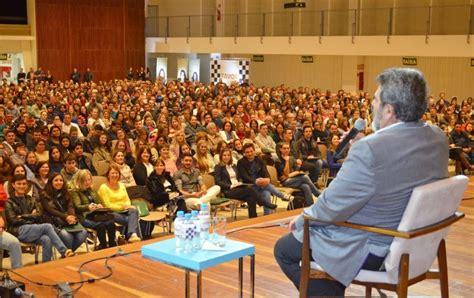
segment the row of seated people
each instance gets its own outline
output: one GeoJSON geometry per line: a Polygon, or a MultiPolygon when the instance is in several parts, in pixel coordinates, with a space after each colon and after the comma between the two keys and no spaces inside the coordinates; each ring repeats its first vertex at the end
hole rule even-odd
{"type": "MultiPolygon", "coordinates": [[[[84,227],[96,230],[100,243],[98,249],[116,246],[114,221],[128,227],[128,238],[132,241],[138,240],[138,214],[130,203],[126,184],[131,170],[124,171],[123,154],[119,152],[116,162],[110,166],[106,174],[107,182],[100,187],[97,194],[92,189],[92,174],[87,170],[78,170],[73,159],[74,154],[69,154],[67,160],[74,173],[67,187],[65,179],[59,172],[46,176],[47,181],[38,198],[34,198],[40,188],[37,184],[27,179],[25,165],[13,166],[10,180],[5,183],[8,198],[5,208],[9,231],[21,241],[37,243],[43,245],[43,261],[51,260],[51,245],[55,246],[63,256],[70,256],[86,239],[87,233],[84,229],[68,230],[70,226],[74,226],[79,222],[84,227]],[[102,206],[110,208],[114,211],[113,219],[105,222],[94,222],[87,214],[102,206]]],[[[178,193],[177,199],[185,201],[185,205],[177,203],[179,209],[186,209],[186,205],[193,208],[200,203],[207,202],[221,192],[227,197],[247,201],[249,217],[257,217],[256,204],[264,206],[264,215],[277,206],[271,203],[270,195],[275,195],[283,199],[288,199],[272,185],[264,161],[256,156],[254,145],[249,143],[244,146],[244,157],[234,166],[232,159],[232,150],[225,148],[220,152],[220,162],[215,168],[214,174],[217,185],[207,189],[203,182],[200,171],[192,166],[194,157],[190,154],[184,154],[181,159],[182,168],[176,172],[173,178],[166,170],[164,161],[160,159],[155,163],[153,173],[147,178],[146,185],[150,194],[159,194],[154,196],[149,195],[154,206],[160,206],[169,202],[174,193],[178,193]]],[[[300,166],[290,154],[290,144],[282,142],[279,147],[277,170],[283,186],[299,188],[302,192],[308,205],[313,204],[313,198],[318,196],[319,192],[308,176],[303,174],[290,178],[292,172],[299,170],[300,166]]],[[[12,267],[18,267],[20,263],[10,240],[9,250],[13,250],[12,257],[12,267]]],[[[146,149],[142,151],[143,156],[149,154],[146,149]]]]}
{"type": "Polygon", "coordinates": [[[48,177],[48,181],[43,191],[40,192],[39,197],[35,197],[33,190],[35,186],[26,178],[24,165],[16,165],[13,170],[12,176],[8,182],[6,194],[10,197],[5,202],[4,211],[6,219],[6,226],[8,233],[2,233],[2,244],[10,251],[12,268],[22,267],[20,242],[30,243],[42,246],[42,261],[46,262],[51,260],[53,246],[60,253],[61,257],[70,257],[75,255],[75,251],[85,242],[88,234],[86,228],[96,230],[99,241],[98,249],[117,246],[115,222],[126,227],[127,238],[129,242],[140,241],[140,230],[138,226],[138,212],[131,202],[123,184],[119,183],[120,171],[116,166],[111,166],[107,174],[107,182],[101,185],[98,191],[92,190],[92,174],[87,170],[78,170],[72,181],[68,185],[60,173],[53,173],[48,177]],[[109,208],[113,211],[111,219],[96,221],[93,215],[95,210],[104,207],[109,208]]]}

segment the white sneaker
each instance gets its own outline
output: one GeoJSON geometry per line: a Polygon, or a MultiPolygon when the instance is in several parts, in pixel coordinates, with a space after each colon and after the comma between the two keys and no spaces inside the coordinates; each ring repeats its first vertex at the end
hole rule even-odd
{"type": "Polygon", "coordinates": [[[136,233],[133,233],[128,240],[129,243],[140,242],[141,240],[137,235],[136,233]]]}

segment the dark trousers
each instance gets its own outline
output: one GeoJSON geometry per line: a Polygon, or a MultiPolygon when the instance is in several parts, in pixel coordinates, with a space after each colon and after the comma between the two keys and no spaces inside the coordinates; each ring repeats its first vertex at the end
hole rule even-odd
{"type": "Polygon", "coordinates": [[[84,227],[92,229],[97,231],[97,237],[99,240],[99,247],[102,248],[112,247],[116,246],[116,237],[115,235],[116,229],[113,219],[105,222],[99,222],[93,221],[89,219],[85,219],[82,223],[84,227]],[[107,240],[106,234],[108,237],[108,243],[107,240]]]}
{"type": "Polygon", "coordinates": [[[249,218],[257,217],[256,205],[257,203],[261,206],[264,205],[264,201],[256,191],[252,187],[244,186],[241,186],[231,189],[224,194],[228,198],[242,200],[248,203],[248,210],[249,218]]]}
{"type": "MultiPolygon", "coordinates": [[[[302,243],[295,238],[291,232],[278,240],[274,248],[274,255],[280,267],[285,274],[293,283],[297,289],[299,289],[301,269],[300,267],[300,263],[302,256],[302,243]]],[[[308,287],[308,296],[338,296],[343,297],[345,292],[345,286],[337,281],[321,279],[310,279],[308,287]]],[[[375,256],[370,254],[363,266],[362,269],[367,270],[378,271],[381,267],[385,258],[375,256]]]]}

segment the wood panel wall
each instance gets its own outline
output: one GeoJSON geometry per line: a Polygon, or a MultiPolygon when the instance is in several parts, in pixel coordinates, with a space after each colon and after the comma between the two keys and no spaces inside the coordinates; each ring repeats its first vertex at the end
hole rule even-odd
{"type": "Polygon", "coordinates": [[[135,69],[145,65],[145,41],[144,28],[145,24],[144,5],[144,0],[83,0],[79,1],[69,0],[36,0],[36,18],[38,66],[51,71],[55,79],[62,80],[69,78],[73,68],[77,67],[82,75],[88,66],[93,73],[95,81],[119,78],[124,78],[127,70],[130,65],[135,69]]]}

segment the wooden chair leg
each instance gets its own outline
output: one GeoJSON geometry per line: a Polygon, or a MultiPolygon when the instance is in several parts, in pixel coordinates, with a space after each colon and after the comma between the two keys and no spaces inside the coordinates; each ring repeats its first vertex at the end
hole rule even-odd
{"type": "Polygon", "coordinates": [[[399,282],[397,286],[397,294],[399,298],[406,298],[408,293],[409,269],[409,255],[407,254],[403,254],[400,261],[399,272],[399,282]]]}
{"type": "Polygon", "coordinates": [[[441,297],[445,298],[449,297],[448,271],[447,265],[446,248],[445,240],[443,239],[442,239],[439,246],[438,251],[438,264],[440,276],[440,281],[441,297]]]}
{"type": "Polygon", "coordinates": [[[34,252],[35,264],[39,264],[39,247],[38,245],[34,245],[33,248],[34,252]]]}
{"type": "Polygon", "coordinates": [[[310,258],[309,253],[310,247],[309,243],[310,239],[309,234],[309,222],[305,219],[304,226],[303,244],[302,251],[302,258],[300,279],[299,292],[299,298],[307,298],[308,285],[310,277],[310,258]]]}
{"type": "Polygon", "coordinates": [[[372,297],[371,292],[372,294],[372,287],[370,286],[366,286],[365,289],[365,297],[368,298],[372,297]]]}

